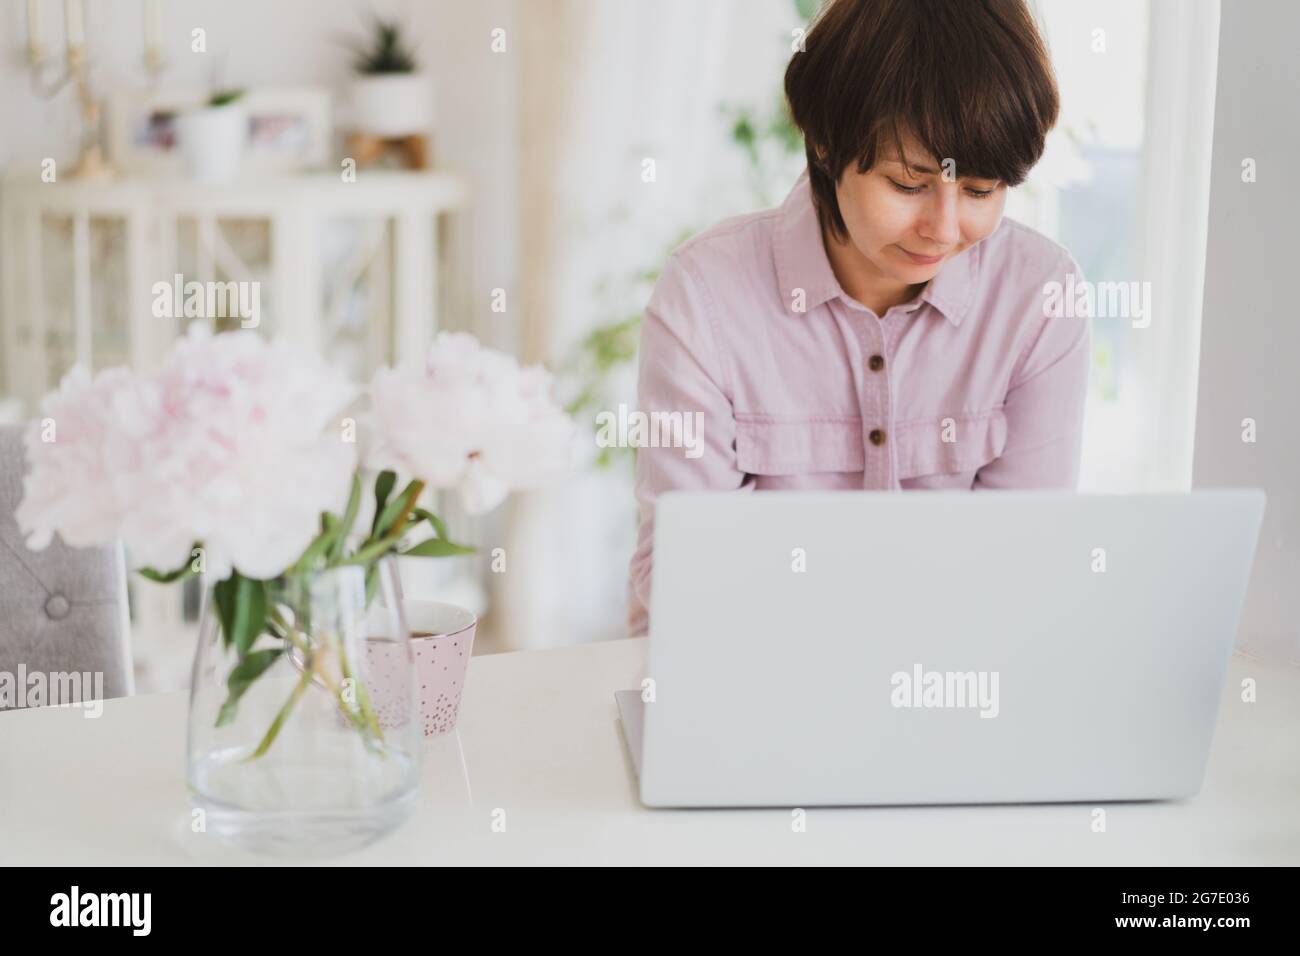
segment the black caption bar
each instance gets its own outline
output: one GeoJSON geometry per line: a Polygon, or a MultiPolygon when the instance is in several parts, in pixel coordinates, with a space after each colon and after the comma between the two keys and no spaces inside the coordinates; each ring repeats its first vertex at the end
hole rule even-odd
{"type": "Polygon", "coordinates": [[[741,870],[727,875],[725,885],[708,873],[624,872],[615,882],[573,870],[564,879],[540,881],[531,873],[457,874],[379,871],[352,867],[163,870],[55,868],[9,871],[0,906],[7,941],[75,936],[78,943],[99,942],[99,937],[128,945],[155,940],[213,944],[339,941],[340,919],[372,941],[413,931],[421,916],[437,915],[445,928],[454,909],[457,938],[483,927],[498,944],[503,926],[553,926],[562,912],[565,936],[613,923],[625,926],[615,938],[660,934],[702,919],[741,937],[772,923],[826,932],[850,919],[870,937],[908,927],[921,931],[927,943],[947,938],[985,941],[1039,939],[1048,933],[1071,938],[1106,936],[1230,939],[1289,925],[1291,871],[1283,869],[907,869],[884,872],[775,874],[741,870]]]}

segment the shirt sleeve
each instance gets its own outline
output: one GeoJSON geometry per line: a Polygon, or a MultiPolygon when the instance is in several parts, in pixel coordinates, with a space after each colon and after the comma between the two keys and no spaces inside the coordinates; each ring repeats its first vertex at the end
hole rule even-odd
{"type": "MultiPolygon", "coordinates": [[[[1037,316],[1039,331],[1032,337],[1012,376],[1004,407],[1007,424],[1007,437],[1002,455],[979,470],[971,490],[1076,488],[1080,464],[1084,414],[1092,352],[1092,326],[1090,314],[1079,315],[1077,308],[1074,315],[1037,316]]],[[[1072,258],[1066,255],[1049,281],[1062,282],[1071,271],[1077,283],[1084,277],[1072,258]]],[[[1034,302],[1043,303],[1043,297],[1036,296],[1034,302]]]]}
{"type": "Polygon", "coordinates": [[[648,415],[658,412],[699,413],[696,447],[641,447],[637,448],[634,489],[640,515],[637,542],[629,567],[627,633],[630,637],[648,633],[654,532],[654,500],[660,492],[671,489],[710,490],[751,489],[744,472],[737,468],[733,396],[715,324],[718,317],[706,287],[683,251],[678,251],[666,263],[643,316],[638,365],[638,410],[648,415]]]}

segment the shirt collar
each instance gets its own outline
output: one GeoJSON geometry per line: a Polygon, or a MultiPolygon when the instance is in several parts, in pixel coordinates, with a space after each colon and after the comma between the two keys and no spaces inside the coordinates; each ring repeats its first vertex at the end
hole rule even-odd
{"type": "MultiPolygon", "coordinates": [[[[835,276],[824,247],[819,219],[813,201],[806,168],[780,207],[774,237],[774,256],[778,281],[787,308],[792,308],[797,291],[802,289],[805,312],[838,297],[849,303],[853,301],[843,290],[835,276]]],[[[906,311],[915,312],[923,302],[933,306],[955,327],[959,326],[973,298],[979,274],[980,243],[976,243],[946,263],[922,291],[916,303],[906,311]]]]}

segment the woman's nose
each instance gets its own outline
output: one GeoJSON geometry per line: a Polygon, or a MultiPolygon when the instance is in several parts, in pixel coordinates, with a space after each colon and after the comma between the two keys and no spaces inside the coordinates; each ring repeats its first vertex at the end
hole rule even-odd
{"type": "Polygon", "coordinates": [[[947,247],[956,244],[960,237],[959,209],[957,183],[942,186],[932,191],[932,200],[928,205],[924,215],[918,227],[918,232],[922,237],[936,245],[947,247]]]}

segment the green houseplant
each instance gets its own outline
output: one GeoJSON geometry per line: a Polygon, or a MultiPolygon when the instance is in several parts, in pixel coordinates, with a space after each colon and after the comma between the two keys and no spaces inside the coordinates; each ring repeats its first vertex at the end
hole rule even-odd
{"type": "Polygon", "coordinates": [[[396,21],[385,21],[376,17],[372,20],[365,43],[351,43],[353,79],[351,88],[352,124],[357,132],[381,138],[398,138],[430,132],[433,116],[433,89],[431,79],[420,72],[414,48],[409,40],[406,28],[396,21]]]}

